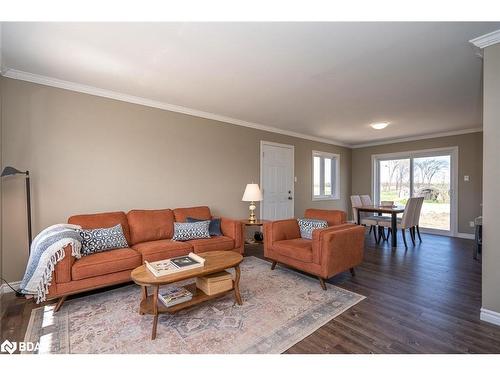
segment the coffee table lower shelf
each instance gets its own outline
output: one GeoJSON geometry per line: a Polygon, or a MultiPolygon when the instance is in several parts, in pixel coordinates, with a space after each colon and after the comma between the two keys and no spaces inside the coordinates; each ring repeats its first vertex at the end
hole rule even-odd
{"type": "MultiPolygon", "coordinates": [[[[181,310],[198,304],[209,300],[217,298],[233,291],[234,291],[234,280],[233,282],[233,287],[227,290],[216,294],[210,295],[205,294],[203,291],[197,288],[195,283],[185,286],[193,295],[192,299],[188,301],[169,307],[167,307],[160,301],[157,302],[157,313],[175,313],[181,310]]],[[[155,315],[154,307],[155,305],[155,296],[156,295],[152,294],[143,299],[140,304],[140,314],[150,314],[155,315]]]]}

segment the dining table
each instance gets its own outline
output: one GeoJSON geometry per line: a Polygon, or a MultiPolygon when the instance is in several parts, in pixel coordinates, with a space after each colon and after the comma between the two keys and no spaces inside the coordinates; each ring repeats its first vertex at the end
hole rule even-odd
{"type": "Polygon", "coordinates": [[[391,215],[391,245],[393,248],[397,247],[397,215],[404,212],[405,207],[396,205],[389,206],[377,205],[363,205],[354,207],[357,211],[357,223],[360,223],[361,216],[361,212],[377,213],[380,217],[383,213],[391,215]]]}

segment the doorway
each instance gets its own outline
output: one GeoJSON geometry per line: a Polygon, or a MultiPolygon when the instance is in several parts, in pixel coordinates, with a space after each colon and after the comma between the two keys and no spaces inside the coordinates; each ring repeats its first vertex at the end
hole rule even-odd
{"type": "Polygon", "coordinates": [[[420,218],[420,228],[427,233],[441,234],[454,236],[457,232],[457,216],[458,148],[437,149],[378,155],[373,155],[373,195],[376,203],[383,201],[393,201],[399,205],[405,205],[409,197],[424,196],[424,201],[420,218]]]}
{"type": "Polygon", "coordinates": [[[265,220],[276,220],[292,218],[294,215],[294,146],[264,141],[261,141],[261,158],[260,162],[261,178],[261,186],[263,197],[261,204],[260,217],[265,220]]]}

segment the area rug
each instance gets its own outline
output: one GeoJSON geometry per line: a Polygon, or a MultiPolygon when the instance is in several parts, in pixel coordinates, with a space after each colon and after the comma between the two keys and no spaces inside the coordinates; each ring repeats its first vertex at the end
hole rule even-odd
{"type": "Polygon", "coordinates": [[[138,310],[141,295],[139,286],[132,285],[67,301],[58,313],[53,313],[54,304],[33,309],[24,341],[40,343],[38,353],[281,353],[366,297],[329,284],[327,292],[322,290],[317,279],[299,273],[279,266],[272,272],[269,262],[253,257],[246,257],[241,265],[240,289],[244,305],[236,305],[232,293],[171,315],[167,314],[160,315],[156,340],[150,340],[153,316],[139,315],[138,310]]]}

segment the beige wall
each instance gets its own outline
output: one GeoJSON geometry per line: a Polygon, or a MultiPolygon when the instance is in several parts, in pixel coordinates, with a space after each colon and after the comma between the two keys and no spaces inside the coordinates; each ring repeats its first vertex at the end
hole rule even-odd
{"type": "MultiPolygon", "coordinates": [[[[166,111],[30,83],[2,78],[3,89],[2,104],[2,166],[11,165],[24,170],[29,169],[32,176],[34,233],[51,224],[63,222],[72,214],[139,208],[170,208],[203,204],[212,207],[214,214],[240,218],[247,217],[248,204],[240,201],[246,183],[259,181],[259,152],[261,140],[295,145],[295,214],[300,217],[307,207],[346,209],[351,181],[350,171],[351,153],[349,149],[166,111]],[[311,153],[313,149],[341,154],[341,200],[311,202],[311,153]]],[[[11,177],[2,181],[2,214],[3,274],[10,281],[21,279],[27,259],[24,178],[11,177]]]]}
{"type": "Polygon", "coordinates": [[[371,194],[371,155],[400,152],[457,146],[459,150],[458,181],[458,233],[473,233],[474,229],[469,226],[469,221],[473,221],[476,216],[481,216],[482,190],[482,132],[468,134],[397,143],[354,149],[352,151],[352,194],[371,194]],[[464,175],[470,175],[470,182],[464,182],[464,175]]]}
{"type": "Polygon", "coordinates": [[[500,314],[500,215],[500,201],[499,196],[500,188],[500,75],[500,43],[484,49],[484,112],[483,116],[484,130],[484,173],[483,186],[484,208],[483,217],[484,221],[483,238],[482,285],[482,307],[500,314]]]}

